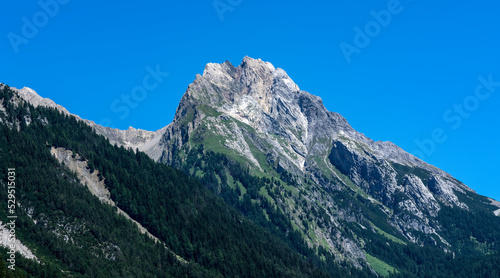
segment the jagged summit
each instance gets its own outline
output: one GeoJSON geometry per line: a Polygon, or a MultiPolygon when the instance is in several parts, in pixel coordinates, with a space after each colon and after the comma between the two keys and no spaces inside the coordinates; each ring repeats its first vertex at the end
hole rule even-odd
{"type": "MultiPolygon", "coordinates": [[[[211,107],[219,112],[251,126],[259,132],[268,134],[277,133],[294,142],[294,149],[304,156],[311,151],[314,152],[314,146],[312,138],[327,137],[340,134],[344,137],[348,137],[364,143],[374,150],[374,155],[380,158],[386,158],[405,165],[431,167],[412,155],[405,152],[390,142],[375,142],[353,129],[344,117],[337,113],[327,111],[320,98],[301,90],[287,74],[283,69],[274,67],[271,63],[249,57],[245,57],[237,68],[227,61],[221,64],[213,63],[206,64],[203,75],[197,75],[195,80],[188,88],[178,108],[182,110],[183,104],[206,105],[211,107]]],[[[296,165],[303,169],[303,163],[299,161],[296,165]]]]}
{"type": "MultiPolygon", "coordinates": [[[[177,110],[174,123],[155,132],[136,129],[132,127],[126,130],[113,129],[100,126],[91,121],[84,120],[98,132],[109,138],[112,143],[139,149],[146,152],[155,159],[169,162],[176,148],[165,148],[172,143],[183,146],[187,137],[179,140],[176,124],[185,119],[186,110],[197,110],[190,129],[194,130],[203,116],[200,112],[200,106],[209,108],[220,113],[222,117],[229,117],[249,126],[256,130],[258,134],[272,136],[266,139],[266,144],[274,148],[267,156],[273,159],[284,156],[286,159],[279,161],[285,169],[292,170],[297,169],[303,172],[316,167],[318,162],[310,159],[319,156],[326,157],[326,153],[334,144],[324,144],[319,141],[335,139],[343,142],[349,150],[363,154],[367,151],[359,148],[360,144],[367,147],[371,156],[377,160],[386,160],[400,164],[425,168],[429,171],[443,176],[447,174],[413,156],[390,142],[375,142],[352,128],[344,117],[337,113],[327,111],[320,98],[300,89],[283,69],[274,67],[271,63],[245,56],[237,68],[228,61],[221,63],[208,63],[205,67],[203,75],[197,75],[195,80],[188,87],[177,110]],[[284,139],[287,143],[280,142],[278,138],[284,139]],[[170,138],[177,138],[173,143],[170,138]]],[[[260,168],[260,164],[250,151],[244,134],[237,131],[236,125],[227,129],[219,126],[217,132],[228,135],[223,146],[235,150],[260,168]]],[[[66,114],[70,114],[64,107],[47,98],[40,97],[33,89],[26,88],[16,89],[21,97],[35,106],[41,105],[55,108],[66,114]]]]}
{"type": "Polygon", "coordinates": [[[423,215],[436,215],[440,208],[440,202],[459,207],[467,207],[453,192],[474,192],[445,172],[424,162],[390,142],[374,141],[352,128],[344,117],[337,113],[328,111],[320,98],[300,89],[283,70],[259,59],[245,58],[237,68],[229,62],[207,64],[202,75],[197,75],[194,81],[188,88],[179,105],[173,123],[168,127],[159,143],[160,148],[164,150],[159,160],[168,164],[182,163],[176,159],[201,142],[236,159],[244,159],[260,171],[267,169],[284,169],[295,175],[308,177],[324,188],[336,188],[349,187],[350,182],[342,182],[346,176],[362,191],[367,193],[375,201],[389,208],[399,207],[410,212],[420,220],[410,224],[395,216],[392,221],[406,237],[413,239],[412,230],[431,234],[436,232],[434,225],[423,215]],[[403,202],[396,199],[401,193],[409,198],[403,202]]]}
{"type": "MultiPolygon", "coordinates": [[[[173,134],[177,124],[185,118],[186,111],[194,108],[197,112],[191,124],[188,134],[200,123],[196,121],[204,116],[199,107],[207,107],[220,113],[222,117],[229,117],[252,127],[261,135],[270,135],[274,137],[266,139],[268,144],[277,149],[270,154],[276,158],[284,155],[287,160],[281,160],[282,166],[289,170],[296,168],[303,172],[309,167],[314,167],[317,162],[308,161],[308,157],[324,156],[326,151],[331,148],[331,143],[324,145],[318,141],[333,139],[343,141],[352,152],[365,151],[359,148],[359,143],[370,149],[368,153],[375,159],[381,159],[409,166],[423,167],[431,172],[446,176],[444,172],[422,161],[390,142],[375,142],[352,128],[344,117],[337,113],[327,111],[320,98],[300,89],[283,69],[274,67],[271,63],[245,56],[237,68],[228,61],[221,63],[208,63],[205,67],[203,75],[197,75],[195,80],[188,87],[180,103],[173,123],[155,132],[131,128],[124,130],[114,129],[100,126],[91,121],[82,119],[74,114],[79,119],[85,121],[99,133],[105,135],[113,143],[145,151],[155,159],[169,162],[175,149],[165,148],[171,138],[177,138],[179,134],[173,134]],[[277,137],[285,139],[286,144],[278,143],[277,137]]],[[[251,152],[242,133],[229,129],[219,128],[218,132],[227,134],[228,138],[225,142],[225,147],[236,150],[259,167],[261,166],[251,152]]],[[[70,114],[64,107],[47,98],[41,97],[32,89],[26,87],[17,90],[22,98],[35,106],[41,105],[55,108],[66,114],[70,114]]],[[[182,146],[187,136],[183,139],[175,139],[175,144],[182,146]]]]}
{"type": "MultiPolygon", "coordinates": [[[[113,143],[141,150],[157,161],[180,168],[209,183],[219,193],[237,191],[235,199],[243,200],[248,188],[242,188],[231,171],[236,168],[226,165],[226,172],[216,174],[214,168],[204,169],[207,161],[195,161],[210,152],[221,154],[233,163],[241,164],[252,175],[274,181],[267,187],[254,188],[251,193],[254,203],[264,202],[263,197],[285,215],[310,246],[321,246],[356,265],[364,256],[363,247],[365,242],[352,238],[342,223],[364,223],[361,228],[366,229],[372,226],[410,242],[424,245],[430,242],[447,250],[454,250],[443,233],[443,226],[438,217],[441,211],[449,207],[469,211],[479,204],[500,215],[500,203],[478,198],[474,191],[447,173],[421,160],[390,142],[374,141],[352,128],[344,117],[325,108],[321,98],[300,89],[284,70],[262,60],[245,57],[238,67],[227,61],[223,63],[209,63],[188,87],[180,102],[172,123],[155,132],[130,129],[122,131],[106,128],[87,121],[97,132],[104,135],[113,143]],[[377,220],[353,207],[359,206],[376,211],[377,220]],[[321,220],[310,220],[317,212],[322,212],[321,220]],[[469,201],[475,198],[480,201],[471,207],[469,201]],[[350,207],[344,207],[346,200],[351,200],[350,207]]],[[[55,107],[52,101],[42,99],[31,90],[18,90],[20,96],[33,104],[55,107]]]]}
{"type": "Polygon", "coordinates": [[[228,89],[221,95],[226,102],[232,102],[237,101],[244,96],[252,97],[261,107],[267,113],[272,113],[271,108],[276,97],[275,92],[271,90],[273,87],[273,83],[278,81],[282,82],[287,86],[291,86],[290,89],[293,92],[298,92],[299,88],[287,74],[283,69],[275,68],[271,63],[263,61],[259,59],[253,59],[247,56],[238,67],[234,67],[231,63],[227,61],[221,64],[210,63],[206,65],[203,76],[198,75],[193,84],[206,82],[207,81],[212,82],[223,88],[228,89]]]}

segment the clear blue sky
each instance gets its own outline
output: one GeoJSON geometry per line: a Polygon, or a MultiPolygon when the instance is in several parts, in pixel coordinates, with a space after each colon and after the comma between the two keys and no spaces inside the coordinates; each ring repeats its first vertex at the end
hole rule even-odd
{"type": "Polygon", "coordinates": [[[256,1],[249,0],[163,1],[112,1],[41,0],[41,3],[53,3],[44,8],[35,1],[3,1],[0,5],[2,12],[0,28],[0,82],[16,87],[27,86],[63,105],[71,112],[98,123],[107,118],[107,124],[124,129],[130,126],[155,131],[171,122],[180,98],[197,73],[202,73],[206,63],[229,61],[238,66],[245,55],[266,60],[286,70],[300,88],[323,98],[326,108],[344,115],[353,127],[375,140],[392,141],[406,150],[418,154],[428,162],[447,171],[480,193],[500,200],[499,157],[500,86],[494,82],[500,82],[500,3],[493,1],[423,1],[419,0],[383,1],[256,1]],[[132,107],[121,99],[121,95],[130,95],[133,90],[140,92],[148,67],[169,73],[148,81],[148,89],[132,107]],[[488,80],[490,74],[492,83],[486,86],[478,80],[479,75],[488,80]]]}

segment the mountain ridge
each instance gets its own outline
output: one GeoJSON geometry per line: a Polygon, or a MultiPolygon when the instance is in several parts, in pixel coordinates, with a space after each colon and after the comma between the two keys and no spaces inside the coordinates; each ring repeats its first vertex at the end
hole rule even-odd
{"type": "MultiPolygon", "coordinates": [[[[300,89],[285,71],[259,59],[245,57],[237,68],[227,61],[221,64],[209,63],[188,87],[179,104],[172,123],[155,132],[134,129],[118,130],[100,126],[75,116],[89,125],[113,144],[144,152],[155,161],[176,167],[201,180],[205,185],[253,220],[264,225],[281,227],[278,235],[293,242],[289,233],[293,229],[309,248],[323,248],[335,256],[336,260],[349,262],[359,268],[378,252],[368,248],[362,236],[367,229],[396,243],[415,244],[421,246],[437,246],[446,253],[460,252],[459,241],[449,234],[450,225],[449,210],[473,214],[479,209],[496,216],[500,215],[500,203],[490,198],[484,198],[449,174],[421,160],[388,141],[374,141],[352,128],[344,117],[325,108],[320,98],[300,89]],[[258,186],[246,182],[236,164],[243,166],[251,177],[259,177],[258,186]],[[283,227],[268,215],[273,208],[277,216],[290,221],[283,227]],[[213,153],[222,155],[218,162],[213,160],[213,153]]],[[[42,98],[30,89],[20,89],[20,96],[32,104],[52,107],[69,114],[65,109],[48,100],[42,98]]],[[[293,247],[300,249],[300,244],[293,247]]]]}
{"type": "MultiPolygon", "coordinates": [[[[149,151],[148,146],[158,135],[162,135],[171,124],[169,124],[155,131],[140,129],[135,128],[131,126],[126,130],[101,126],[90,120],[84,119],[77,115],[70,113],[67,109],[48,98],[43,98],[34,90],[28,87],[24,87],[21,89],[10,87],[19,92],[20,97],[36,107],[40,105],[54,108],[68,115],[74,116],[78,119],[83,121],[95,129],[98,133],[103,135],[109,139],[111,143],[128,148],[143,148],[146,153],[149,151]]],[[[361,140],[367,140],[379,150],[390,148],[395,148],[399,151],[394,154],[388,154],[393,159],[397,159],[400,154],[399,150],[405,151],[391,141],[374,141],[367,137],[362,133],[356,131],[358,138],[364,138],[361,140]]],[[[207,79],[216,75],[220,79],[220,74],[215,73],[217,70],[226,69],[233,72],[236,68],[228,61],[221,64],[213,63],[208,63],[204,68],[203,76],[207,75],[207,79]]],[[[257,64],[262,63],[270,69],[275,70],[284,75],[296,88],[299,92],[298,86],[291,80],[283,69],[274,67],[271,63],[263,61],[259,59],[254,59],[246,56],[239,67],[250,64],[257,64]]],[[[347,120],[338,113],[327,111],[322,102],[321,98],[314,95],[309,95],[316,98],[321,104],[325,111],[338,115],[349,129],[355,131],[348,123],[347,120]]],[[[423,161],[408,153],[410,157],[405,159],[408,161],[422,163],[423,161]]],[[[229,115],[235,117],[240,120],[245,121],[238,113],[232,113],[229,115]]],[[[150,155],[153,159],[158,160],[157,155],[150,155]]],[[[431,167],[439,169],[433,165],[423,162],[431,167]]],[[[202,76],[197,74],[195,81],[202,76]]]]}
{"type": "MultiPolygon", "coordinates": [[[[8,194],[15,194],[17,207],[9,212],[0,209],[0,221],[5,224],[15,212],[15,237],[37,257],[31,259],[28,253],[8,254],[9,242],[0,241],[0,277],[239,277],[269,277],[273,276],[304,277],[329,277],[325,268],[302,257],[283,241],[245,217],[206,188],[197,180],[169,166],[157,163],[143,153],[111,145],[108,140],[83,121],[53,108],[35,107],[19,97],[18,91],[0,84],[0,101],[3,109],[0,113],[0,164],[2,169],[15,169],[16,177],[15,193],[7,188],[7,178],[0,180],[0,203],[7,208],[8,194]],[[15,257],[15,270],[8,269],[11,265],[15,257]],[[4,262],[6,253],[10,261],[4,262]]],[[[366,276],[370,272],[332,265],[340,273],[352,271],[366,276]]]]}
{"type": "Polygon", "coordinates": [[[18,92],[20,97],[35,107],[40,106],[48,107],[56,109],[64,114],[73,116],[79,120],[84,122],[93,128],[97,133],[105,136],[113,144],[117,144],[124,147],[133,149],[135,152],[135,149],[147,148],[148,144],[155,141],[162,133],[166,127],[164,127],[156,131],[152,131],[141,129],[137,129],[131,126],[128,129],[124,130],[108,127],[97,124],[93,121],[81,118],[80,116],[70,113],[67,109],[48,98],[44,98],[41,96],[34,90],[28,87],[24,87],[20,89],[14,87],[10,87],[14,90],[18,92]]]}

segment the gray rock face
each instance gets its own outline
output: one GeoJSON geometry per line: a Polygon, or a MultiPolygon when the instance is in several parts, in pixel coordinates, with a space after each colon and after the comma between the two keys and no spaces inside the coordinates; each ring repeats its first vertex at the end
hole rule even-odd
{"type": "Polygon", "coordinates": [[[166,127],[154,132],[138,129],[131,127],[126,130],[122,130],[101,126],[90,120],[83,119],[77,115],[71,114],[67,109],[48,98],[43,98],[30,88],[25,87],[21,89],[12,88],[17,92],[20,98],[36,107],[40,106],[54,108],[64,114],[73,116],[77,119],[83,121],[94,129],[97,133],[106,137],[112,144],[116,144],[119,146],[123,146],[134,150],[137,149],[146,153],[157,160],[162,153],[156,147],[157,144],[166,127]]]}
{"type": "Polygon", "coordinates": [[[241,65],[237,67],[228,62],[221,64],[207,64],[202,75],[197,75],[195,80],[188,88],[180,103],[173,123],[168,126],[159,144],[164,150],[161,161],[171,163],[175,152],[188,142],[193,132],[201,126],[215,131],[225,139],[223,146],[253,162],[257,168],[261,166],[250,150],[249,143],[265,153],[273,161],[279,160],[285,169],[297,174],[318,172],[318,167],[329,168],[335,167],[348,176],[359,186],[384,203],[393,202],[393,194],[402,188],[396,179],[398,173],[391,165],[396,164],[419,169],[434,177],[430,182],[442,200],[458,206],[457,199],[452,197],[454,191],[472,190],[454,179],[450,175],[418,159],[390,142],[375,142],[353,129],[341,115],[326,110],[320,98],[301,90],[283,70],[261,60],[245,57],[241,65]],[[229,118],[252,128],[255,132],[251,135],[244,133],[238,124],[225,124],[229,118]],[[214,112],[220,117],[212,117],[214,112]]]}
{"type": "MultiPolygon", "coordinates": [[[[237,68],[228,62],[220,64],[207,64],[202,75],[197,75],[193,83],[189,85],[181,100],[172,123],[156,132],[133,129],[118,130],[100,126],[91,121],[83,120],[115,144],[138,149],[157,161],[175,166],[182,164],[188,151],[202,143],[207,150],[222,153],[236,161],[243,163],[260,176],[265,175],[279,178],[278,172],[285,170],[297,179],[298,187],[289,192],[299,192],[300,198],[292,194],[276,194],[272,202],[281,209],[300,231],[310,246],[321,245],[336,254],[338,258],[349,260],[355,265],[364,260],[363,239],[351,239],[340,221],[363,223],[367,223],[364,215],[338,204],[340,200],[331,192],[348,192],[356,198],[360,196],[381,210],[389,225],[411,242],[423,243],[417,234],[436,235],[430,240],[439,240],[445,245],[449,245],[438,233],[441,228],[436,218],[443,205],[468,209],[457,197],[456,192],[467,193],[472,190],[443,171],[426,163],[390,142],[373,141],[352,128],[340,114],[327,111],[320,98],[300,89],[283,70],[261,60],[245,57],[237,68]],[[315,214],[319,211],[324,212],[320,220],[315,214]]],[[[66,109],[47,99],[43,99],[31,90],[26,88],[17,91],[21,97],[36,106],[41,105],[52,107],[69,114],[66,109]]],[[[500,202],[491,202],[500,208],[500,202]]]]}
{"type": "MultiPolygon", "coordinates": [[[[244,159],[258,171],[268,168],[282,168],[296,176],[308,177],[323,189],[342,190],[353,186],[365,193],[372,202],[382,205],[390,218],[390,223],[410,241],[416,241],[413,231],[435,234],[439,224],[434,220],[440,209],[440,202],[448,206],[468,207],[459,201],[454,191],[464,192],[472,190],[441,170],[420,160],[390,142],[375,142],[353,129],[342,115],[326,110],[320,98],[301,90],[283,70],[261,60],[245,57],[237,68],[228,62],[220,64],[207,64],[202,75],[197,75],[193,83],[189,86],[178,107],[174,121],[167,127],[156,148],[164,151],[158,161],[175,165],[179,154],[199,143],[203,143],[213,150],[244,159]]],[[[331,249],[343,249],[347,253],[356,254],[351,245],[346,245],[331,235],[325,235],[327,241],[332,241],[331,249]]],[[[327,206],[333,202],[323,193],[312,192],[309,200],[327,206]]],[[[352,216],[344,211],[338,211],[346,220],[352,216]]]]}

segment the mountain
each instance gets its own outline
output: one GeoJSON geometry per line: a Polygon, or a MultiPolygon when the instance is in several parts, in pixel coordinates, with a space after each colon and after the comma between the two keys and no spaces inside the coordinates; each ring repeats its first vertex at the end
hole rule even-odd
{"type": "MultiPolygon", "coordinates": [[[[36,107],[25,100],[19,91],[0,83],[0,166],[2,173],[0,184],[0,205],[6,209],[0,210],[0,277],[328,277],[327,271],[295,252],[288,244],[244,216],[202,185],[199,181],[163,164],[156,163],[145,154],[113,145],[103,136],[96,133],[95,126],[48,102],[36,107]]],[[[339,273],[358,273],[366,278],[369,272],[334,265],[339,273]]],[[[115,133],[128,136],[137,130],[115,133]]],[[[139,131],[137,137],[145,134],[139,131]]]]}
{"type": "Polygon", "coordinates": [[[25,87],[21,89],[11,88],[17,92],[20,97],[35,107],[41,106],[53,108],[64,114],[73,116],[78,120],[84,122],[95,130],[99,134],[103,135],[113,144],[114,144],[135,150],[136,148],[148,150],[151,155],[154,154],[154,150],[151,149],[150,145],[154,145],[159,139],[164,132],[164,128],[154,132],[145,130],[137,129],[130,127],[126,130],[115,129],[99,125],[92,121],[85,119],[83,119],[77,115],[71,114],[67,109],[62,106],[57,104],[50,99],[41,97],[31,88],[25,87]]]}
{"type": "MultiPolygon", "coordinates": [[[[340,243],[334,231],[340,229],[337,219],[362,221],[369,220],[362,215],[356,215],[337,204],[329,192],[345,191],[360,196],[379,209],[383,218],[395,235],[413,243],[422,244],[428,240],[437,245],[442,245],[444,250],[454,250],[441,234],[443,227],[437,217],[443,206],[470,211],[464,196],[478,196],[474,191],[447,173],[422,161],[390,142],[375,142],[353,129],[341,115],[326,110],[320,98],[301,90],[283,70],[263,61],[245,57],[240,66],[236,67],[229,63],[206,65],[203,75],[197,75],[195,80],[188,88],[177,110],[173,123],[166,127],[165,133],[158,144],[164,151],[158,161],[182,168],[183,157],[199,144],[203,144],[205,150],[221,153],[250,167],[255,175],[263,175],[279,179],[281,170],[292,175],[297,186],[289,191],[300,192],[300,196],[284,197],[280,200],[274,200],[300,230],[306,230],[300,219],[309,213],[300,204],[302,198],[317,210],[324,210],[327,214],[323,229],[313,223],[313,234],[304,236],[310,245],[322,245],[321,241],[327,242],[323,247],[337,251],[350,258],[364,258],[360,242],[340,243]],[[336,244],[345,245],[337,249],[336,244]]],[[[498,203],[490,199],[481,201],[493,212],[498,209],[498,203]]]]}
{"type": "Polygon", "coordinates": [[[435,245],[452,254],[459,253],[460,246],[453,245],[455,239],[448,236],[448,228],[440,215],[447,210],[473,212],[476,203],[469,205],[471,198],[492,215],[495,210],[498,214],[498,202],[478,196],[473,190],[443,171],[418,159],[390,142],[375,142],[353,129],[341,115],[326,110],[320,98],[301,90],[283,70],[261,60],[245,57],[237,68],[228,62],[220,64],[207,64],[202,76],[198,74],[182,98],[173,121],[166,129],[156,148],[164,149],[161,157],[151,156],[156,160],[174,166],[202,179],[208,187],[221,195],[224,187],[232,188],[240,187],[236,195],[242,199],[246,194],[239,193],[249,189],[240,186],[229,166],[220,164],[212,169],[187,162],[190,153],[202,146],[202,153],[212,152],[222,154],[228,159],[249,168],[251,175],[275,180],[274,184],[258,187],[251,201],[260,202],[262,211],[268,209],[263,203],[264,199],[289,219],[294,230],[298,230],[308,246],[324,248],[356,265],[367,258],[365,242],[352,236],[356,231],[346,227],[345,222],[385,234],[390,238],[421,245],[435,245]],[[212,171],[218,172],[211,180],[204,177],[212,171]],[[222,180],[224,175],[230,177],[225,184],[222,180]],[[346,205],[346,198],[352,198],[351,203],[346,205]],[[372,216],[362,210],[371,210],[372,216]]]}
{"type": "MultiPolygon", "coordinates": [[[[484,277],[486,272],[491,277],[500,276],[495,265],[499,261],[500,241],[500,203],[480,195],[447,173],[417,158],[390,142],[375,142],[352,128],[340,114],[327,111],[320,98],[300,89],[283,70],[261,60],[245,57],[237,68],[228,62],[220,64],[208,63],[202,75],[197,75],[193,83],[189,85],[181,100],[172,123],[156,132],[131,129],[124,131],[103,127],[74,115],[76,120],[91,127],[93,131],[107,138],[111,144],[144,152],[154,161],[171,166],[196,179],[229,206],[291,251],[331,277],[342,276],[364,277],[373,275],[399,277],[484,277]]],[[[71,116],[64,108],[39,96],[32,89],[15,90],[21,98],[35,106],[51,107],[71,116]]],[[[135,217],[134,209],[121,208],[135,217]]],[[[114,194],[111,189],[111,199],[120,206],[114,194]]],[[[99,170],[107,180],[111,179],[108,174],[99,170]]]]}

